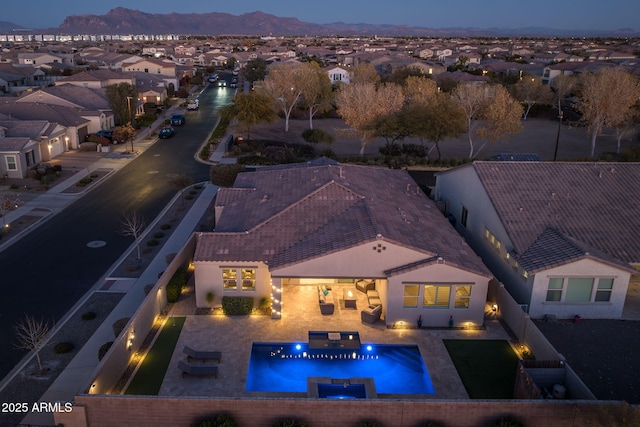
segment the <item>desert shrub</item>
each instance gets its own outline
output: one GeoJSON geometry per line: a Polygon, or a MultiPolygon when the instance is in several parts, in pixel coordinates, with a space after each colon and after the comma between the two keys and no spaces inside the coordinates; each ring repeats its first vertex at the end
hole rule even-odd
{"type": "Polygon", "coordinates": [[[230,415],[224,414],[220,414],[213,418],[193,423],[189,426],[194,427],[237,427],[238,425],[236,421],[230,415]]]}
{"type": "Polygon", "coordinates": [[[151,247],[158,246],[159,244],[158,240],[154,239],[153,239],[146,241],[147,246],[151,247]]]}
{"type": "Polygon", "coordinates": [[[74,344],[67,342],[59,342],[61,343],[57,343],[54,347],[54,353],[59,354],[63,354],[71,352],[74,348],[74,344]]]}
{"type": "Polygon", "coordinates": [[[326,132],[320,129],[308,129],[302,132],[302,136],[305,141],[315,143],[324,143],[331,144],[334,140],[333,136],[326,132]]]}
{"type": "Polygon", "coordinates": [[[99,349],[98,352],[98,357],[99,361],[102,360],[112,345],[113,343],[113,341],[103,344],[99,349]]]}
{"type": "Polygon", "coordinates": [[[164,237],[164,233],[162,232],[155,232],[153,235],[154,238],[160,238],[164,237]]]}
{"type": "Polygon", "coordinates": [[[125,318],[121,318],[117,320],[112,324],[112,328],[113,332],[116,337],[119,336],[122,331],[131,318],[127,317],[125,318]]]}
{"type": "Polygon", "coordinates": [[[427,157],[428,153],[427,148],[422,145],[416,144],[402,144],[402,151],[405,155],[415,157],[422,158],[427,157]]]}
{"type": "Polygon", "coordinates": [[[504,416],[488,424],[487,427],[524,427],[524,424],[522,422],[515,418],[510,416],[504,416]]]}
{"type": "Polygon", "coordinates": [[[185,200],[192,200],[193,198],[193,196],[191,195],[187,195],[183,198],[185,198],[185,200]]]}
{"type": "Polygon", "coordinates": [[[158,117],[154,114],[144,114],[136,118],[136,123],[141,127],[148,127],[152,125],[158,117]]]}
{"type": "Polygon", "coordinates": [[[168,230],[172,227],[171,226],[170,224],[164,224],[160,226],[160,229],[163,230],[168,230]]]}
{"type": "Polygon", "coordinates": [[[306,427],[309,425],[308,424],[300,420],[294,419],[287,419],[285,420],[279,420],[273,423],[271,427],[306,427]]]}
{"type": "Polygon", "coordinates": [[[81,315],[82,320],[91,320],[96,318],[96,313],[92,312],[93,311],[89,311],[84,313],[81,315]]]}
{"type": "Polygon", "coordinates": [[[203,188],[202,185],[194,185],[192,188],[196,190],[201,190],[203,188]]]}
{"type": "Polygon", "coordinates": [[[358,427],[382,427],[382,424],[378,422],[372,421],[362,421],[358,423],[358,427]]]}
{"type": "Polygon", "coordinates": [[[223,311],[225,315],[249,315],[252,311],[254,302],[252,297],[238,297],[224,296],[222,299],[222,305],[223,311]]]}
{"type": "Polygon", "coordinates": [[[250,156],[244,156],[237,159],[238,164],[243,165],[260,165],[265,166],[278,164],[269,158],[261,156],[255,155],[250,156]]]}

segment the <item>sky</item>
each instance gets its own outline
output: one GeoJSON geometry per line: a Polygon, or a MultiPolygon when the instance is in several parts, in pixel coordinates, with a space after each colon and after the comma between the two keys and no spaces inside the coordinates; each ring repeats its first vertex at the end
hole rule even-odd
{"type": "Polygon", "coordinates": [[[541,0],[528,2],[508,0],[404,0],[396,2],[388,0],[344,0],[335,3],[315,0],[235,0],[222,2],[218,0],[130,0],[126,2],[119,0],[30,0],[26,3],[13,0],[6,1],[0,11],[0,20],[35,29],[58,27],[68,15],[105,14],[111,9],[119,6],[151,13],[197,13],[222,12],[237,15],[256,11],[260,11],[282,17],[294,17],[306,22],[324,24],[336,22],[403,25],[436,28],[500,28],[509,29],[529,27],[543,27],[567,30],[613,30],[625,28],[640,30],[640,0],[541,0]]]}

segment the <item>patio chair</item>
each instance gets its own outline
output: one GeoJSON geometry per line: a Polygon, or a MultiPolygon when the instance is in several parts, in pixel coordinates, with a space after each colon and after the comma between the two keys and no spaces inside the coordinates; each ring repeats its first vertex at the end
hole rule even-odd
{"type": "Polygon", "coordinates": [[[372,324],[376,323],[380,319],[382,311],[382,307],[381,304],[376,306],[371,306],[361,311],[361,321],[365,323],[372,324]]]}
{"type": "Polygon", "coordinates": [[[218,372],[218,367],[211,365],[192,365],[188,363],[183,361],[179,361],[178,367],[182,372],[182,376],[184,377],[188,375],[193,376],[197,376],[201,377],[208,376],[213,376],[217,378],[218,372]]]}
{"type": "Polygon", "coordinates": [[[219,362],[221,361],[221,352],[217,351],[201,351],[195,350],[190,347],[185,345],[183,349],[183,353],[187,355],[187,361],[196,360],[215,360],[219,362]]]}

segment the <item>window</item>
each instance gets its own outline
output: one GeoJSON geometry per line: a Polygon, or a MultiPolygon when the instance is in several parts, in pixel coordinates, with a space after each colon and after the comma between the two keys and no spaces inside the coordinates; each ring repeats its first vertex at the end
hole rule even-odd
{"type": "Polygon", "coordinates": [[[455,293],[454,308],[469,308],[470,299],[471,295],[471,285],[461,285],[455,287],[455,293]]]}
{"type": "Polygon", "coordinates": [[[255,287],[256,271],[255,269],[241,269],[242,279],[242,291],[255,291],[255,287]]]}
{"type": "Polygon", "coordinates": [[[17,170],[17,166],[16,157],[12,155],[10,156],[6,156],[7,170],[9,170],[13,171],[17,170]]]}
{"type": "Polygon", "coordinates": [[[234,269],[222,269],[223,285],[223,289],[229,289],[229,290],[233,289],[233,290],[237,289],[237,271],[234,269]]]}
{"type": "Polygon", "coordinates": [[[425,285],[424,288],[423,306],[426,308],[449,308],[449,303],[451,290],[451,286],[447,285],[425,285]]]}
{"type": "Polygon", "coordinates": [[[468,212],[468,211],[463,205],[462,207],[461,215],[461,219],[460,221],[462,226],[466,228],[467,228],[468,212]]]}
{"type": "Polygon", "coordinates": [[[564,279],[562,278],[550,278],[547,292],[546,301],[553,301],[557,302],[561,301],[562,292],[564,279]]]}
{"type": "Polygon", "coordinates": [[[404,285],[404,292],[403,307],[418,307],[419,285],[404,285]]]}
{"type": "Polygon", "coordinates": [[[564,299],[565,302],[590,302],[591,300],[592,291],[594,282],[594,278],[569,278],[567,282],[567,288],[566,293],[564,299]]]}
{"type": "Polygon", "coordinates": [[[601,278],[598,280],[598,284],[595,297],[595,302],[606,302],[610,301],[613,285],[614,278],[601,278]]]}

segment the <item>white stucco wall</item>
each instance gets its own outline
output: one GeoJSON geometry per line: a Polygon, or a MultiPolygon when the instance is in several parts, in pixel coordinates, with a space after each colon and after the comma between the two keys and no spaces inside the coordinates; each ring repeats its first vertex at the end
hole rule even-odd
{"type": "MultiPolygon", "coordinates": [[[[575,314],[585,318],[606,318],[613,319],[621,317],[627,292],[630,277],[630,273],[622,269],[589,258],[537,273],[534,278],[534,285],[529,312],[531,318],[541,318],[548,314],[554,315],[559,318],[573,318],[575,314]],[[561,302],[546,302],[546,296],[550,277],[614,278],[612,294],[610,302],[571,303],[561,302]]],[[[595,296],[596,279],[592,296],[592,301],[595,296]]],[[[566,292],[566,280],[562,295],[566,292]]]]}
{"type": "Polygon", "coordinates": [[[210,305],[206,300],[207,293],[211,291],[215,293],[215,298],[214,305],[220,305],[223,296],[231,296],[254,297],[254,306],[257,306],[260,298],[264,297],[271,298],[271,290],[270,275],[266,264],[259,262],[194,262],[195,272],[194,270],[196,303],[197,307],[209,307],[210,305]],[[223,289],[222,268],[235,268],[238,270],[242,268],[256,268],[256,282],[255,291],[243,291],[241,288],[241,279],[239,271],[237,280],[238,286],[237,290],[223,289]]]}

